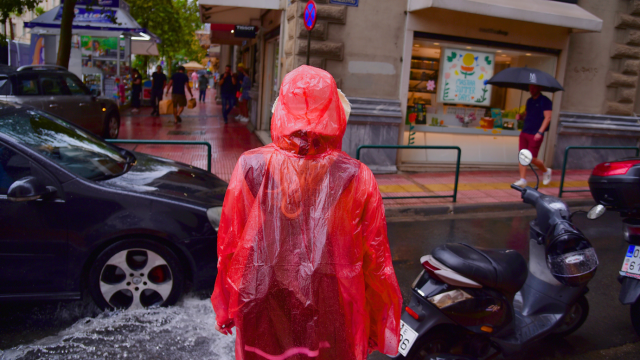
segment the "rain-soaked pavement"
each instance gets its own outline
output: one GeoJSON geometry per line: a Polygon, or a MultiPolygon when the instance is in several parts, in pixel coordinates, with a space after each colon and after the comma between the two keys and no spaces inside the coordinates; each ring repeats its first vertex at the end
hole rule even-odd
{"type": "MultiPolygon", "coordinates": [[[[206,292],[195,294],[188,294],[175,307],[125,312],[99,312],[89,300],[63,303],[0,304],[0,359],[221,359],[233,359],[233,337],[219,335],[214,329],[214,315],[206,292]]],[[[587,221],[583,215],[576,215],[575,222],[593,243],[601,263],[597,274],[590,284],[587,296],[591,307],[589,317],[580,330],[565,339],[545,339],[517,359],[550,359],[582,354],[594,350],[611,348],[639,340],[630,323],[629,308],[620,304],[617,300],[620,284],[615,280],[627,247],[622,240],[621,222],[616,213],[609,213],[595,221],[587,221]]],[[[528,253],[528,221],[534,217],[529,213],[471,215],[464,217],[403,221],[390,220],[388,225],[390,242],[397,276],[406,301],[409,294],[409,286],[420,270],[419,257],[444,242],[461,242],[486,247],[505,247],[515,249],[526,257],[528,253]]],[[[385,359],[379,354],[373,354],[370,359],[385,359]]]]}

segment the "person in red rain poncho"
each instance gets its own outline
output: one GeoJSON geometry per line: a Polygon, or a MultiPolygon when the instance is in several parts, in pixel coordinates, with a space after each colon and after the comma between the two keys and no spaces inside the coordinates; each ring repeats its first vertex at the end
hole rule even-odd
{"type": "Polygon", "coordinates": [[[341,151],[342,138],[345,132],[347,119],[335,81],[327,71],[308,66],[302,66],[285,76],[274,110],[271,132],[273,143],[244,153],[237,163],[225,197],[218,235],[218,275],[211,300],[216,314],[216,330],[229,335],[233,326],[237,326],[236,360],[266,359],[271,360],[297,359],[365,360],[369,352],[375,350],[392,355],[397,354],[402,299],[393,268],[387,237],[383,203],[374,177],[368,167],[341,151]]]}

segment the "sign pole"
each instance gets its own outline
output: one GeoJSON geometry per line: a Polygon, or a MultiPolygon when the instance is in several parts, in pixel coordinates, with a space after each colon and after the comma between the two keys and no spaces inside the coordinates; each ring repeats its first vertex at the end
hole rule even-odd
{"type": "Polygon", "coordinates": [[[308,32],[307,47],[306,61],[306,65],[309,65],[310,61],[311,43],[311,31],[315,26],[317,18],[317,8],[316,4],[314,0],[309,0],[305,6],[304,17],[304,25],[308,32]]]}
{"type": "Polygon", "coordinates": [[[310,50],[311,42],[311,31],[308,31],[307,51],[306,61],[306,65],[309,65],[310,61],[310,54],[311,48],[310,50]]]}

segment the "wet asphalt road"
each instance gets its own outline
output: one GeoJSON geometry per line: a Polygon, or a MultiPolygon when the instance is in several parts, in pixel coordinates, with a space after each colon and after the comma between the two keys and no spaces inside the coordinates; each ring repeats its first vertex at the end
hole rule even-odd
{"type": "MultiPolygon", "coordinates": [[[[58,303],[46,303],[0,304],[0,359],[119,359],[123,358],[142,359],[233,359],[233,338],[219,335],[214,329],[214,315],[208,300],[205,293],[188,294],[175,307],[127,312],[102,313],[89,301],[58,303]]],[[[592,242],[600,260],[598,272],[589,285],[590,291],[587,295],[590,305],[590,316],[580,330],[565,339],[544,339],[517,359],[556,359],[619,346],[640,340],[634,332],[629,319],[629,308],[618,303],[619,284],[616,277],[626,251],[626,243],[622,241],[621,221],[616,213],[609,213],[595,221],[589,221],[581,214],[573,220],[592,242]]],[[[409,295],[409,286],[420,271],[419,258],[440,244],[448,242],[463,242],[482,247],[514,249],[528,257],[528,223],[533,217],[532,212],[513,212],[508,214],[470,215],[465,217],[421,219],[402,221],[389,220],[388,231],[397,276],[406,302],[409,295]]],[[[370,360],[387,359],[379,354],[372,354],[370,360]]]]}

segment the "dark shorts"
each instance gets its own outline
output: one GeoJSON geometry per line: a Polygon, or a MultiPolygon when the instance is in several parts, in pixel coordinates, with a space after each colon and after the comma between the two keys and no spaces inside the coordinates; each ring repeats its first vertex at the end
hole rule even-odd
{"type": "Polygon", "coordinates": [[[535,135],[529,134],[521,131],[519,138],[519,150],[527,149],[532,152],[533,158],[537,158],[542,143],[544,139],[544,135],[537,141],[534,139],[535,135]]]}
{"type": "Polygon", "coordinates": [[[187,104],[187,100],[186,95],[182,94],[172,94],[172,101],[175,107],[176,106],[185,107],[187,104]]]}

